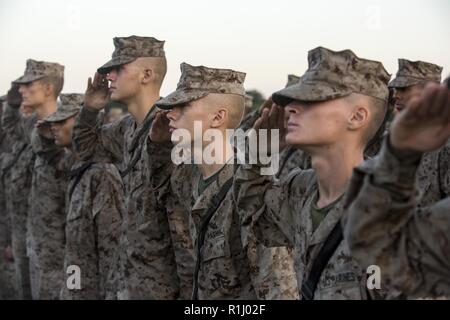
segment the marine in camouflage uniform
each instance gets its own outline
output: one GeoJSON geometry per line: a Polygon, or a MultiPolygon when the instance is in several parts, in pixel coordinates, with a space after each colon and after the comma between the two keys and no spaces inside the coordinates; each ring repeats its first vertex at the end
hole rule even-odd
{"type": "MultiPolygon", "coordinates": [[[[29,260],[27,254],[26,246],[28,199],[30,193],[32,172],[35,156],[30,144],[26,138],[17,121],[18,116],[9,117],[8,112],[13,111],[14,115],[18,110],[21,100],[20,94],[15,92],[16,99],[12,99],[8,106],[5,106],[8,110],[5,115],[2,126],[8,139],[11,144],[11,149],[4,161],[2,167],[1,178],[4,185],[8,186],[5,190],[5,204],[11,220],[11,232],[12,250],[14,258],[16,287],[17,287],[19,299],[31,299],[30,277],[29,260]]],[[[36,118],[34,115],[29,115],[27,121],[34,125],[36,118]]],[[[9,95],[15,94],[10,90],[9,95]]]]}
{"type": "MultiPolygon", "coordinates": [[[[450,96],[447,91],[447,102],[441,100],[443,107],[430,118],[429,108],[437,109],[428,102],[423,104],[419,116],[411,114],[409,109],[401,112],[397,117],[409,115],[401,119],[412,119],[408,127],[404,122],[403,127],[408,129],[410,144],[414,142],[414,146],[406,148],[393,143],[391,135],[386,137],[379,156],[373,160],[366,162],[354,170],[346,201],[346,213],[343,220],[344,234],[352,254],[362,266],[377,265],[381,271],[381,286],[402,291],[411,298],[424,297],[441,297],[450,295],[450,261],[449,257],[450,229],[450,196],[438,201],[427,207],[420,206],[420,187],[417,183],[417,174],[420,167],[420,160],[425,150],[431,150],[447,141],[450,131],[440,130],[438,134],[429,128],[446,126],[449,130],[450,119],[445,109],[450,110],[450,96]],[[427,132],[433,132],[431,137],[427,132]],[[419,140],[424,141],[421,146],[419,140]],[[410,129],[416,127],[421,129],[410,129]]],[[[399,123],[394,120],[393,127],[399,123]]]]}
{"type": "MultiPolygon", "coordinates": [[[[166,299],[189,298],[183,294],[190,291],[191,281],[185,280],[186,274],[183,270],[184,261],[175,258],[183,254],[174,248],[182,249],[186,247],[182,242],[184,238],[176,232],[184,228],[182,224],[189,223],[181,217],[166,215],[165,204],[149,184],[148,170],[143,156],[151,149],[152,165],[157,167],[167,163],[170,159],[164,149],[170,150],[171,146],[156,146],[147,139],[155,113],[156,108],[151,105],[144,121],[138,122],[130,109],[130,114],[111,124],[103,125],[97,121],[98,109],[85,105],[80,112],[74,128],[74,149],[81,161],[89,161],[99,152],[109,155],[109,162],[120,168],[125,190],[126,213],[123,219],[121,240],[119,299],[166,299]]],[[[159,58],[165,61],[164,42],[151,37],[130,36],[114,38],[115,50],[110,61],[98,69],[99,74],[105,74],[121,66],[133,63],[140,58],[159,58]]]]}
{"type": "MultiPolygon", "coordinates": [[[[241,165],[236,174],[234,188],[238,209],[244,226],[251,226],[255,236],[269,246],[293,246],[298,285],[304,288],[318,254],[326,240],[338,224],[343,213],[342,204],[342,195],[324,207],[318,208],[316,203],[319,197],[318,180],[315,169],[305,170],[297,169],[293,171],[282,181],[274,179],[269,175],[260,175],[261,165],[241,165]]],[[[306,101],[310,103],[327,101],[346,96],[354,92],[371,97],[385,107],[383,101],[387,101],[389,75],[379,62],[359,58],[350,50],[335,52],[319,46],[308,53],[309,68],[303,76],[301,82],[273,94],[272,99],[276,105],[285,106],[294,101],[306,101]]],[[[345,241],[337,241],[336,247],[319,276],[316,288],[305,287],[302,291],[302,299],[368,299],[366,288],[366,272],[352,259],[345,241]]]]}
{"type": "MultiPolygon", "coordinates": [[[[65,169],[70,171],[70,180],[66,194],[66,242],[64,262],[65,280],[61,290],[61,299],[117,299],[117,272],[118,246],[121,218],[124,213],[124,197],[121,177],[116,167],[112,164],[97,162],[83,163],[75,160],[75,164],[65,169]],[[81,288],[70,289],[66,284],[70,281],[69,266],[78,266],[81,272],[80,276],[81,288]]],[[[67,149],[71,149],[71,130],[73,126],[74,117],[79,113],[83,99],[83,94],[61,94],[57,111],[44,119],[46,123],[51,125],[56,145],[67,149]]],[[[67,166],[74,161],[65,162],[67,156],[62,156],[60,166],[67,166]]]]}
{"type": "MultiPolygon", "coordinates": [[[[22,131],[25,141],[29,142],[36,157],[34,164],[29,199],[29,207],[27,217],[27,254],[29,258],[31,290],[33,299],[58,299],[63,279],[63,259],[65,240],[64,232],[65,216],[64,200],[66,185],[65,172],[54,166],[53,162],[63,150],[59,148],[51,148],[47,147],[49,140],[40,136],[38,130],[32,122],[37,120],[32,117],[22,117],[17,110],[9,109],[8,122],[17,122],[17,130],[22,131]]],[[[56,79],[63,82],[64,67],[60,64],[29,59],[23,76],[13,82],[19,86],[26,85],[41,80],[56,79]]],[[[56,108],[56,97],[54,97],[53,107],[56,108]]]]}
{"type": "MultiPolygon", "coordinates": [[[[450,196],[450,141],[438,149],[431,152],[427,152],[423,155],[420,166],[417,171],[418,182],[421,193],[419,206],[426,207],[439,201],[440,200],[450,196]]],[[[390,82],[389,86],[394,89],[394,97],[397,101],[399,95],[396,91],[402,92],[416,88],[419,95],[422,90],[426,82],[432,82],[439,83],[441,80],[442,67],[431,63],[420,61],[411,61],[404,59],[399,59],[399,68],[395,79],[390,82]]],[[[404,99],[395,102],[403,104],[405,103],[404,99]]]]}
{"type": "MultiPolygon", "coordinates": [[[[12,240],[11,231],[12,229],[10,213],[6,206],[5,191],[8,184],[4,184],[4,180],[0,179],[0,299],[3,300],[17,298],[15,285],[16,283],[15,278],[14,262],[6,258],[6,252],[12,245],[12,240]]],[[[4,166],[4,162],[10,157],[10,140],[9,142],[5,132],[0,126],[0,169],[4,166]]],[[[3,113],[3,102],[6,98],[6,96],[0,98],[0,117],[3,113]]]]}
{"type": "MultiPolygon", "coordinates": [[[[169,190],[168,202],[172,210],[184,211],[190,219],[190,231],[195,247],[196,272],[194,276],[194,286],[193,299],[298,299],[298,291],[293,267],[292,252],[283,247],[277,248],[265,248],[248,232],[240,229],[239,216],[236,210],[231,184],[236,168],[232,158],[222,168],[205,180],[200,167],[194,164],[180,164],[173,169],[171,179],[167,186],[169,190]],[[212,199],[220,192],[225,192],[218,208],[210,212],[212,199]]],[[[176,91],[158,102],[157,106],[162,109],[169,109],[205,98],[210,94],[221,94],[216,99],[230,95],[245,96],[243,84],[245,77],[244,73],[226,69],[218,69],[201,66],[196,67],[184,63],[180,66],[182,74],[176,91]]],[[[244,106],[228,105],[236,110],[228,110],[238,118],[244,111],[244,106]]],[[[229,116],[227,124],[233,129],[229,116]]]]}

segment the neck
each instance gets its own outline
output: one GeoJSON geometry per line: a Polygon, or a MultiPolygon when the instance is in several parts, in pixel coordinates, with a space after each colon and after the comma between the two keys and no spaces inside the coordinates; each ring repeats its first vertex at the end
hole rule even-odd
{"type": "MultiPolygon", "coordinates": [[[[216,173],[221,169],[229,162],[230,158],[232,158],[234,153],[232,146],[227,139],[224,139],[222,143],[222,148],[218,148],[214,149],[214,157],[215,161],[210,164],[205,163],[205,160],[199,162],[198,167],[204,179],[208,178],[216,173]]],[[[198,151],[194,153],[197,158],[201,156],[198,151]]],[[[203,150],[205,148],[203,145],[203,150]]]]}
{"type": "Polygon", "coordinates": [[[56,100],[49,100],[40,105],[35,108],[35,112],[39,120],[41,120],[45,118],[56,111],[57,107],[57,103],[56,100]]]}
{"type": "Polygon", "coordinates": [[[142,123],[147,115],[154,105],[160,98],[159,90],[148,90],[142,92],[134,97],[131,101],[127,101],[128,109],[130,113],[136,120],[138,124],[142,123]]]}
{"type": "Polygon", "coordinates": [[[345,145],[340,145],[328,146],[319,150],[313,150],[311,153],[312,166],[315,171],[317,178],[319,194],[319,198],[316,205],[321,208],[337,200],[345,191],[353,172],[353,168],[364,161],[363,153],[363,149],[351,144],[345,145]]]}

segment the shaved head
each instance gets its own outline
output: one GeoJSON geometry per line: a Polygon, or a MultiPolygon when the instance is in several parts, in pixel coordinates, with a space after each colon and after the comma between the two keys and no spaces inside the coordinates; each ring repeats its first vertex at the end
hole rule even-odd
{"type": "Polygon", "coordinates": [[[141,70],[151,70],[153,74],[154,78],[154,84],[161,87],[164,79],[167,72],[167,62],[165,57],[142,57],[135,60],[135,66],[141,70]]]}
{"type": "Polygon", "coordinates": [[[366,126],[362,135],[362,142],[364,146],[374,137],[382,125],[387,111],[387,101],[356,93],[352,93],[344,98],[350,106],[366,106],[369,112],[369,116],[367,126],[366,126]]]}
{"type": "Polygon", "coordinates": [[[204,97],[204,104],[208,109],[211,113],[215,112],[223,108],[227,110],[228,117],[227,118],[226,125],[227,129],[233,129],[238,127],[244,115],[245,105],[245,97],[235,94],[223,94],[211,93],[204,97]]]}

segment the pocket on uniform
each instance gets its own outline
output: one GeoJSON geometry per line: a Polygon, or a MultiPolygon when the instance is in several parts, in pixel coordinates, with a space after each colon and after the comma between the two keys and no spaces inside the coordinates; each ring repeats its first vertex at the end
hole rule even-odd
{"type": "Polygon", "coordinates": [[[206,262],[215,259],[228,256],[229,252],[225,239],[225,235],[221,235],[210,239],[206,239],[203,248],[203,262],[206,262]]]}
{"type": "Polygon", "coordinates": [[[68,212],[68,216],[67,214],[66,221],[67,223],[73,221],[80,219],[82,216],[82,214],[81,210],[74,210],[73,211],[72,206],[70,206],[68,212]]]}

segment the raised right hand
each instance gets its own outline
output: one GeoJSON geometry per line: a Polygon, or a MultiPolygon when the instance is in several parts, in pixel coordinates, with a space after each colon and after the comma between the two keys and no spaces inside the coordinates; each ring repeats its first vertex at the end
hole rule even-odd
{"type": "Polygon", "coordinates": [[[417,152],[427,152],[437,149],[446,143],[450,136],[450,90],[445,86],[434,84],[428,84],[420,97],[412,99],[408,102],[408,106],[395,117],[390,129],[390,140],[391,144],[396,150],[406,152],[410,151],[417,152]]]}
{"type": "Polygon", "coordinates": [[[88,78],[88,83],[84,99],[84,105],[90,108],[99,110],[104,108],[110,100],[110,95],[109,91],[108,82],[105,75],[100,74],[96,72],[93,81],[91,77],[88,78]]]}
{"type": "Polygon", "coordinates": [[[257,132],[261,129],[266,129],[268,134],[267,136],[269,140],[267,145],[270,145],[271,138],[271,129],[279,129],[279,150],[282,150],[285,146],[285,139],[286,133],[284,108],[274,104],[270,97],[263,105],[260,109],[261,116],[254,122],[253,129],[257,132]]]}
{"type": "Polygon", "coordinates": [[[19,92],[19,85],[15,84],[12,84],[7,94],[7,102],[10,106],[15,108],[19,108],[22,102],[22,97],[20,93],[19,92]]]}
{"type": "Polygon", "coordinates": [[[169,120],[167,116],[168,111],[166,111],[158,110],[153,121],[152,126],[149,133],[150,140],[153,142],[160,143],[166,143],[171,141],[171,134],[169,131],[169,120]]]}

